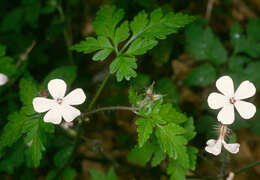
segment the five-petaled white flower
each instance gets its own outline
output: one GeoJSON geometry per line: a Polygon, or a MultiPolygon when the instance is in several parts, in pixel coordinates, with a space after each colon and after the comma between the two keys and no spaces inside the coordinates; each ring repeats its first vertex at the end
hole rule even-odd
{"type": "Polygon", "coordinates": [[[4,74],[0,73],[0,86],[1,86],[7,83],[8,79],[8,77],[4,74]]]}
{"type": "Polygon", "coordinates": [[[225,137],[227,129],[228,128],[224,125],[221,125],[220,129],[219,136],[218,140],[211,139],[206,142],[207,146],[205,148],[206,151],[210,153],[215,155],[216,156],[220,154],[221,153],[222,145],[223,145],[225,149],[229,151],[231,153],[235,154],[239,152],[239,150],[240,144],[236,143],[228,144],[225,142],[225,137]]]}
{"type": "Polygon", "coordinates": [[[214,109],[218,109],[222,108],[218,114],[217,119],[223,124],[231,124],[233,123],[235,118],[234,111],[234,105],[241,117],[245,119],[249,119],[253,117],[256,111],[256,107],[251,103],[241,100],[246,99],[251,97],[256,93],[256,89],[255,87],[251,82],[247,81],[243,81],[239,86],[235,92],[234,93],[234,89],[233,80],[228,76],[221,76],[216,82],[216,86],[217,88],[222,94],[214,92],[209,95],[208,100],[208,104],[210,108],[214,109]]]}
{"type": "Polygon", "coordinates": [[[48,89],[53,99],[48,99],[44,97],[37,97],[33,99],[33,106],[36,112],[40,113],[48,111],[45,115],[44,117],[44,121],[46,122],[50,122],[55,124],[59,124],[62,120],[62,116],[66,122],[70,122],[74,120],[76,117],[80,115],[80,111],[77,109],[71,106],[72,105],[77,105],[81,104],[85,101],[86,97],[82,89],[80,88],[75,89],[66,96],[65,95],[65,94],[67,87],[66,83],[63,80],[59,79],[52,79],[48,84],[48,89]]]}

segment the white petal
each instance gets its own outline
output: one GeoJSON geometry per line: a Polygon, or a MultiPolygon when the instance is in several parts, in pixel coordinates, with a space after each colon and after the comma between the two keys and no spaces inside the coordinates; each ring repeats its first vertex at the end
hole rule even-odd
{"type": "Polygon", "coordinates": [[[220,121],[223,125],[224,124],[228,125],[233,123],[234,121],[234,105],[232,104],[226,104],[220,111],[218,114],[217,118],[219,122],[220,121]]]}
{"type": "Polygon", "coordinates": [[[216,140],[212,139],[209,140],[205,143],[209,146],[214,146],[212,145],[216,144],[216,140]]]}
{"type": "Polygon", "coordinates": [[[229,97],[233,97],[234,95],[234,89],[233,80],[228,76],[223,76],[219,78],[216,82],[216,86],[218,90],[226,96],[229,97]]]}
{"type": "Polygon", "coordinates": [[[81,104],[85,101],[86,97],[84,91],[80,88],[78,88],[76,89],[71,92],[65,97],[64,97],[63,101],[65,104],[72,105],[77,105],[81,104]]]}
{"type": "Polygon", "coordinates": [[[253,96],[254,94],[255,96],[256,90],[256,89],[254,85],[254,84],[249,81],[243,81],[239,86],[235,93],[235,99],[245,99],[253,96]]]}
{"type": "Polygon", "coordinates": [[[216,92],[212,93],[208,96],[208,104],[210,108],[214,109],[218,109],[222,107],[228,102],[228,98],[225,96],[219,93],[214,93],[216,92]]]}
{"type": "Polygon", "coordinates": [[[254,104],[248,102],[242,101],[236,101],[234,104],[237,110],[241,117],[245,119],[249,119],[253,117],[256,112],[256,108],[254,104]]]}
{"type": "Polygon", "coordinates": [[[1,86],[7,83],[8,79],[8,77],[4,74],[0,73],[0,86],[1,86]]]}
{"type": "Polygon", "coordinates": [[[235,154],[239,152],[239,150],[240,144],[236,143],[231,144],[227,144],[227,143],[223,141],[223,144],[226,150],[227,150],[231,153],[235,154]]]}
{"type": "Polygon", "coordinates": [[[220,154],[221,152],[222,145],[221,140],[220,140],[216,141],[216,142],[217,143],[209,145],[205,147],[205,150],[210,153],[215,155],[216,156],[220,154]]]}
{"type": "Polygon", "coordinates": [[[69,105],[65,105],[67,104],[63,105],[62,106],[61,112],[63,117],[66,122],[70,122],[74,120],[74,119],[80,115],[80,111],[77,109],[69,105]]]}
{"type": "Polygon", "coordinates": [[[63,80],[59,79],[55,79],[51,80],[48,84],[48,89],[51,95],[54,99],[61,98],[63,98],[65,94],[67,86],[65,82],[63,80]]]}
{"type": "Polygon", "coordinates": [[[62,120],[62,116],[60,111],[59,108],[54,108],[52,109],[45,114],[44,118],[44,122],[50,122],[54,124],[60,124],[62,120]]]}
{"type": "Polygon", "coordinates": [[[32,103],[33,103],[34,110],[39,113],[45,112],[53,108],[54,107],[56,102],[55,101],[55,100],[45,98],[41,97],[38,97],[34,98],[32,103]]]}

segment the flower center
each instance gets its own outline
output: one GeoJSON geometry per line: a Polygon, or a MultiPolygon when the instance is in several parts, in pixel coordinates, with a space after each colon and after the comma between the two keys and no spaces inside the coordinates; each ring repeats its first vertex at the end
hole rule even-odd
{"type": "Polygon", "coordinates": [[[234,104],[236,101],[234,97],[231,97],[233,98],[229,98],[231,99],[229,100],[231,104],[234,104]]]}
{"type": "Polygon", "coordinates": [[[56,100],[58,104],[62,104],[62,100],[63,102],[62,98],[57,98],[57,100],[56,100]]]}

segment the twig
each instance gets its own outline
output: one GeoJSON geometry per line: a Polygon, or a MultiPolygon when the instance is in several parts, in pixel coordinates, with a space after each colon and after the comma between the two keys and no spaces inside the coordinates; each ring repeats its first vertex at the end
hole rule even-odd
{"type": "Polygon", "coordinates": [[[26,60],[29,54],[35,46],[36,45],[36,41],[33,41],[31,45],[26,49],[26,51],[19,56],[19,59],[16,65],[16,68],[18,68],[22,62],[26,60]]]}

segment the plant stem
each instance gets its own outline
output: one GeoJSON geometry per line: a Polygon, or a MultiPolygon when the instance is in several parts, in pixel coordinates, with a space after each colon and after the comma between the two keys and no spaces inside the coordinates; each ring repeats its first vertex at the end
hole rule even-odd
{"type": "Polygon", "coordinates": [[[100,108],[87,112],[82,115],[86,115],[85,116],[91,115],[95,113],[101,112],[101,111],[116,110],[124,110],[133,111],[133,112],[139,109],[137,108],[136,108],[125,106],[112,106],[108,107],[104,107],[100,108]]]}
{"type": "Polygon", "coordinates": [[[228,156],[227,151],[224,151],[223,156],[222,164],[220,170],[220,175],[222,178],[220,179],[225,180],[225,171],[227,160],[227,154],[228,156]]]}
{"type": "Polygon", "coordinates": [[[103,81],[101,85],[97,91],[94,97],[90,103],[88,107],[88,111],[90,111],[95,103],[97,99],[100,95],[100,94],[102,91],[110,76],[110,75],[109,71],[108,73],[103,81]]]}

